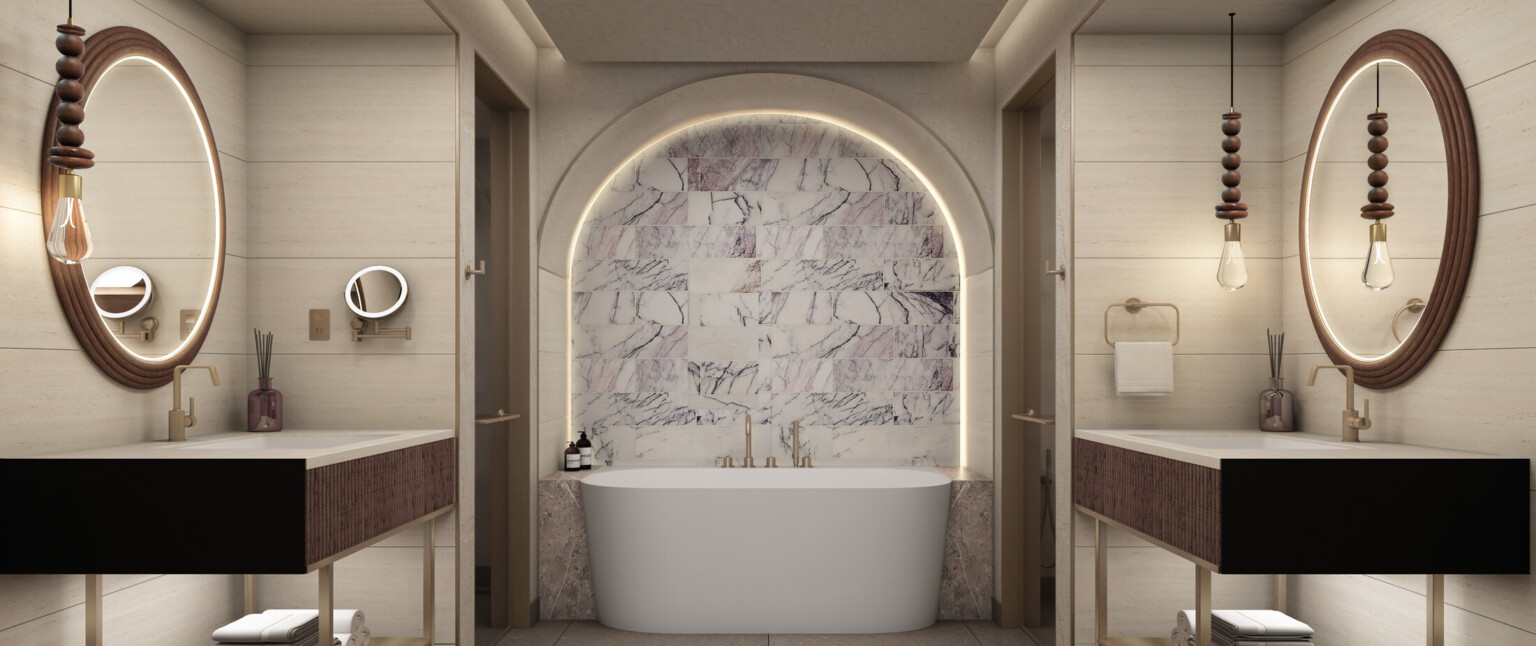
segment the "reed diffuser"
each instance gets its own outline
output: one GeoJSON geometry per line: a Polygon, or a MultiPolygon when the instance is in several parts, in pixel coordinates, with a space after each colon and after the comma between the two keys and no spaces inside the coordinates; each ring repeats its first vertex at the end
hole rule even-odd
{"type": "Polygon", "coordinates": [[[281,431],[283,427],[283,400],[280,392],[272,388],[271,366],[274,335],[254,330],[256,357],[258,365],[258,388],[248,394],[248,431],[257,432],[281,431]]]}
{"type": "Polygon", "coordinates": [[[1295,430],[1294,419],[1294,396],[1292,392],[1284,389],[1283,362],[1284,333],[1276,335],[1266,330],[1271,373],[1270,388],[1262,392],[1259,397],[1259,405],[1261,417],[1260,430],[1272,432],[1290,432],[1295,430]]]}

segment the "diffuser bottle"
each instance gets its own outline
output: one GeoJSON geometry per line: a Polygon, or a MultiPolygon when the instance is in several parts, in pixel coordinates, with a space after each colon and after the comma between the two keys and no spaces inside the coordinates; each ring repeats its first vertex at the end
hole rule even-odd
{"type": "Polygon", "coordinates": [[[1261,418],[1259,430],[1273,432],[1289,432],[1295,430],[1294,419],[1294,396],[1292,392],[1284,388],[1284,378],[1271,378],[1270,383],[1270,388],[1261,392],[1258,398],[1261,418]]]}
{"type": "Polygon", "coordinates": [[[283,427],[283,394],[272,387],[271,365],[274,336],[270,333],[262,333],[257,329],[254,334],[258,372],[258,388],[248,393],[248,431],[257,432],[281,431],[283,427]]]}
{"type": "Polygon", "coordinates": [[[564,452],[564,471],[579,471],[581,468],[581,452],[576,446],[575,442],[569,442],[568,447],[564,452]]]}
{"type": "Polygon", "coordinates": [[[586,432],[583,431],[575,444],[579,451],[580,459],[580,469],[585,470],[591,470],[593,463],[594,450],[592,442],[588,438],[586,432]]]}

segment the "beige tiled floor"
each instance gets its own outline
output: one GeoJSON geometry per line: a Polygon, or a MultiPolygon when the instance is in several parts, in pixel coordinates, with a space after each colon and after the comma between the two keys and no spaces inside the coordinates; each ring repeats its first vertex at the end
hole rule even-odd
{"type": "Polygon", "coordinates": [[[988,621],[944,621],[922,630],[903,633],[864,635],[670,635],[625,632],[609,628],[592,621],[546,621],[528,629],[510,631],[497,646],[521,645],[540,646],[717,646],[784,646],[1034,646],[1021,630],[999,628],[988,621]]]}

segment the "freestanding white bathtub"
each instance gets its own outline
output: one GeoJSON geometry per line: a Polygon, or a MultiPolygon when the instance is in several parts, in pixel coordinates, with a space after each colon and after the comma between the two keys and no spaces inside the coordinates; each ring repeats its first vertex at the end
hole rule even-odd
{"type": "Polygon", "coordinates": [[[937,471],[899,468],[726,469],[714,468],[638,468],[595,473],[581,481],[598,621],[621,630],[656,633],[885,633],[920,629],[936,622],[951,479],[937,471]]]}

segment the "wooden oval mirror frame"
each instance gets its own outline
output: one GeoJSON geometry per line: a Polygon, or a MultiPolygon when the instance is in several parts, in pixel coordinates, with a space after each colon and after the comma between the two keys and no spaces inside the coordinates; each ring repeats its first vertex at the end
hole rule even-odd
{"type": "MultiPolygon", "coordinates": [[[[1414,31],[1394,30],[1378,34],[1361,45],[1342,66],[1327,95],[1314,126],[1303,175],[1299,219],[1299,236],[1302,282],[1312,322],[1325,352],[1334,363],[1354,367],[1356,384],[1368,388],[1383,389],[1397,386],[1412,378],[1428,363],[1449,331],[1458,310],[1471,269],[1479,214],[1479,161],[1472,115],[1462,83],[1451,62],[1433,41],[1414,31]],[[1409,68],[1423,83],[1435,107],[1445,146],[1447,173],[1446,233],[1433,287],[1418,324],[1395,350],[1377,359],[1363,360],[1346,351],[1328,328],[1313,287],[1308,236],[1309,202],[1312,190],[1312,173],[1331,109],[1356,72],[1369,62],[1389,58],[1409,68]]],[[[1366,187],[1362,157],[1362,197],[1366,187]]]]}
{"type": "MultiPolygon", "coordinates": [[[[217,237],[209,288],[203,310],[188,339],[177,351],[154,360],[135,355],[119,344],[98,313],[81,265],[66,265],[51,259],[47,261],[64,315],[85,352],[105,374],[126,386],[138,389],[153,389],[170,382],[177,366],[189,364],[197,355],[206,338],[218,303],[224,265],[225,241],[225,207],[223,180],[213,133],[205,109],[187,72],[166,46],[147,32],[129,27],[113,27],[97,32],[86,39],[81,59],[86,71],[81,79],[87,100],[96,85],[116,62],[127,57],[138,56],[154,61],[180,85],[195,113],[205,139],[214,182],[217,223],[217,237]]],[[[47,149],[54,143],[54,133],[59,124],[55,112],[60,100],[53,94],[44,129],[40,189],[42,199],[43,229],[46,235],[57,198],[60,169],[47,163],[47,149]]],[[[83,126],[89,135],[89,113],[83,126]]],[[[89,174],[85,174],[87,181],[87,204],[89,199],[89,174]]]]}

